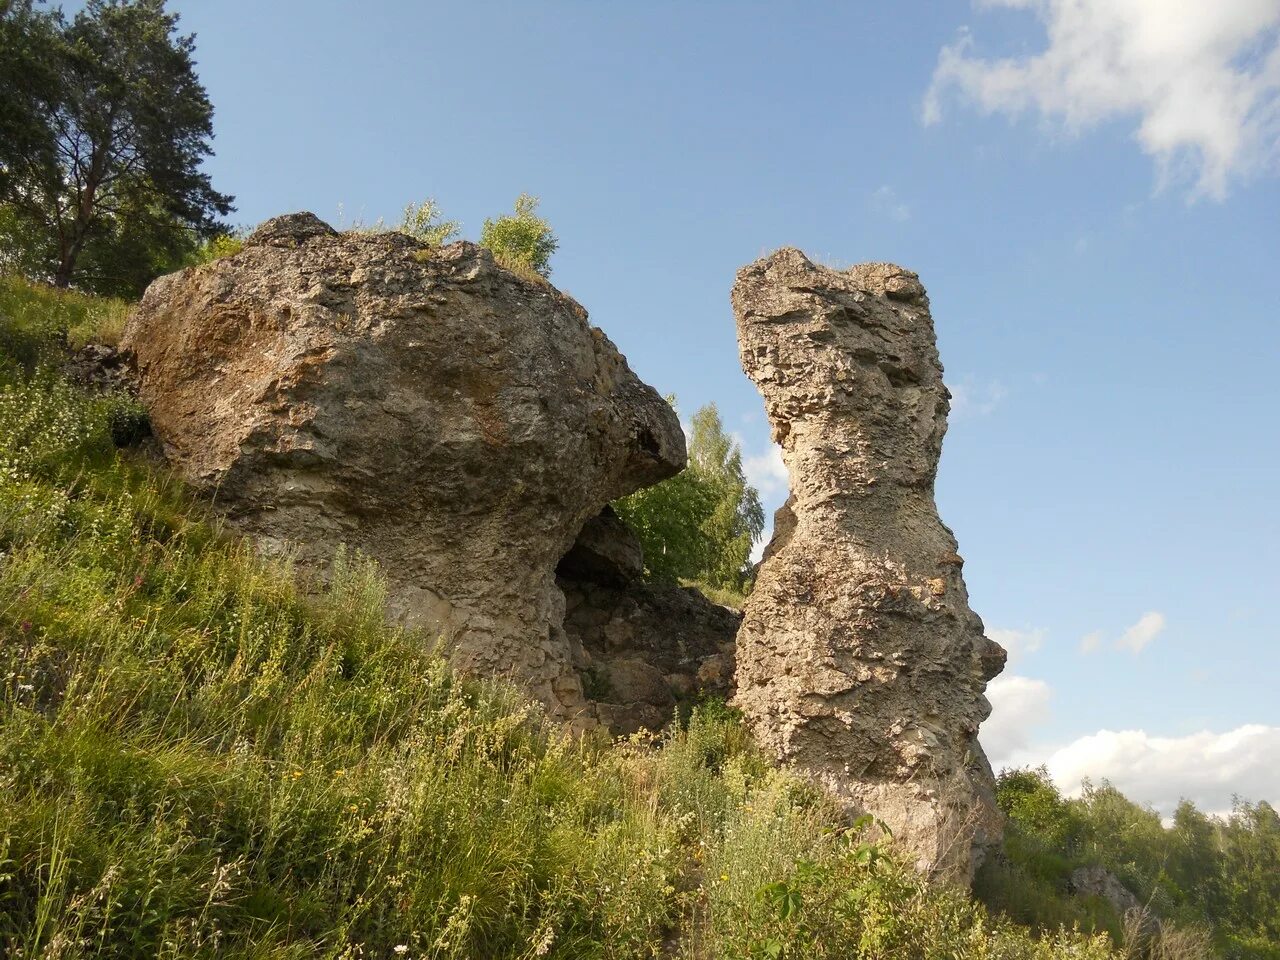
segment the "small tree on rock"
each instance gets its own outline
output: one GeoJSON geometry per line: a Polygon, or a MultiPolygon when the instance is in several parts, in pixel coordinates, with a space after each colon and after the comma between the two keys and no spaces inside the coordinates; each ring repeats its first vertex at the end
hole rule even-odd
{"type": "Polygon", "coordinates": [[[559,246],[548,222],[536,214],[539,198],[522,193],[515,202],[514,214],[484,220],[479,244],[489,249],[500,264],[518,272],[529,272],[545,278],[550,275],[549,260],[559,246]]]}
{"type": "Polygon", "coordinates": [[[457,236],[460,229],[460,222],[452,220],[443,220],[439,204],[432,198],[428,198],[419,204],[410,203],[405,207],[400,231],[432,246],[437,246],[445,243],[457,236]]]}

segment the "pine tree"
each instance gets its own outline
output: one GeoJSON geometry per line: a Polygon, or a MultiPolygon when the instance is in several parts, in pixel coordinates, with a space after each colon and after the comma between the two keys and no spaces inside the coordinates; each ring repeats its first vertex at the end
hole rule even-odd
{"type": "Polygon", "coordinates": [[[30,0],[13,0],[0,10],[0,135],[0,202],[6,210],[9,235],[39,238],[34,258],[58,287],[89,279],[89,287],[119,292],[145,283],[150,263],[174,266],[202,240],[225,229],[217,218],[230,212],[232,198],[215,191],[200,164],[211,152],[213,108],[193,69],[194,37],[176,35],[178,16],[165,11],[163,0],[92,0],[68,23],[59,12],[35,11],[30,0]]]}

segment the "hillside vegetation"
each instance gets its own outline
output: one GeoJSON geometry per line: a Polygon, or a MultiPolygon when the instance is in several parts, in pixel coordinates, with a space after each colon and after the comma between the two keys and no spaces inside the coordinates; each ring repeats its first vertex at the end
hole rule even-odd
{"type": "Polygon", "coordinates": [[[365,558],[337,556],[329,585],[301,584],[287,563],[261,561],[136,446],[147,416],[129,396],[85,392],[59,373],[68,348],[118,335],[129,305],[0,277],[0,955],[16,957],[850,957],[1124,957],[1187,960],[1210,955],[1275,960],[1280,934],[1280,819],[1268,804],[1243,804],[1225,821],[1183,804],[1170,827],[1105,784],[1066,800],[1042,772],[1002,773],[998,795],[1009,820],[1005,850],[978,873],[978,899],[930,887],[861,824],[849,827],[819,790],[765,762],[730,709],[706,703],[663,735],[618,742],[566,737],[508,687],[452,676],[425,638],[384,625],[384,582],[365,558]],[[1122,914],[1100,897],[1070,895],[1071,872],[1085,864],[1108,868],[1165,927],[1122,914]]]}
{"type": "Polygon", "coordinates": [[[1167,827],[1155,811],[1135,804],[1110,785],[1088,786],[1080,798],[1064,798],[1044,771],[1016,770],[1002,772],[997,787],[999,803],[1007,816],[1004,857],[989,862],[977,875],[976,891],[989,903],[1020,922],[1039,927],[1077,924],[1122,935],[1125,920],[1102,899],[1063,896],[1076,869],[1097,864],[1111,872],[1151,914],[1209,933],[1215,951],[1226,957],[1254,960],[1280,960],[1280,816],[1268,803],[1239,801],[1226,819],[1207,816],[1188,801],[1182,801],[1167,827]]]}
{"type": "Polygon", "coordinates": [[[1106,933],[1014,925],[959,892],[931,888],[859,825],[848,828],[822,793],[762,760],[729,709],[708,703],[662,737],[614,743],[564,737],[531,705],[500,685],[459,679],[428,653],[426,639],[385,626],[379,572],[357,556],[338,556],[331,584],[304,590],[287,565],[265,562],[224,531],[169,476],[127,445],[144,432],[145,416],[128,396],[88,394],[56,372],[67,339],[92,339],[98,325],[119,327],[124,305],[0,280],[0,953],[13,958],[127,957],[744,958],[1104,958],[1124,956],[1106,933]]]}

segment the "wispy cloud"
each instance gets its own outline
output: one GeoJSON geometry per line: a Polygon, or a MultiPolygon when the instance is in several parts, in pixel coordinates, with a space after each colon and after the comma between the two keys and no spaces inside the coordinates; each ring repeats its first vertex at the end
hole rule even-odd
{"type": "Polygon", "coordinates": [[[753,486],[767,499],[778,496],[785,496],[789,489],[789,475],[782,457],[781,448],[775,444],[767,451],[758,455],[745,457],[743,463],[744,472],[749,483],[753,486]]]}
{"type": "MultiPolygon", "coordinates": [[[[780,504],[790,491],[790,477],[782,457],[781,447],[772,443],[765,452],[752,456],[744,456],[743,467],[747,481],[756,488],[767,508],[772,504],[780,504]]],[[[772,517],[766,510],[766,527],[763,537],[752,547],[751,562],[759,562],[772,535],[772,517]]]]}
{"type": "Polygon", "coordinates": [[[1161,186],[1176,179],[1194,181],[1193,194],[1222,199],[1232,183],[1273,167],[1280,156],[1280,0],[981,0],[978,6],[1026,9],[1041,21],[1047,34],[1047,47],[1033,55],[987,59],[974,54],[974,38],[967,32],[942,50],[922,108],[926,124],[940,120],[948,93],[954,93],[988,113],[1019,114],[1030,111],[1074,134],[1114,119],[1131,118],[1137,123],[1134,135],[1142,150],[1156,161],[1161,186]]]}
{"type": "MultiPolygon", "coordinates": [[[[1110,645],[1116,650],[1127,651],[1135,655],[1139,654],[1158,636],[1163,632],[1167,624],[1166,616],[1158,611],[1147,611],[1137,621],[1123,631],[1110,645]]],[[[1081,638],[1079,648],[1081,653],[1090,654],[1101,650],[1106,643],[1106,634],[1100,630],[1089,632],[1081,638]]]]}
{"type": "MultiPolygon", "coordinates": [[[[1234,795],[1280,804],[1280,727],[1252,724],[1221,733],[1206,731],[1184,736],[1164,737],[1140,729],[1123,731],[1100,730],[1063,743],[1046,743],[1040,732],[1053,720],[1053,689],[1047,681],[1019,674],[1002,674],[988,684],[986,694],[992,705],[992,715],[981,725],[980,740],[995,769],[1044,765],[1061,790],[1078,795],[1084,781],[1109,781],[1136,802],[1152,805],[1167,817],[1182,798],[1192,799],[1203,811],[1228,812],[1234,795]]],[[[989,629],[988,634],[1007,648],[1011,665],[1042,648],[1048,634],[1044,628],[1015,630],[989,629]]],[[[1142,649],[1163,630],[1165,618],[1152,611],[1141,618],[1112,644],[1119,649],[1142,649]]],[[[1083,641],[1098,647],[1103,641],[1102,632],[1088,635],[1083,641]]]]}
{"type": "Polygon", "coordinates": [[[1051,687],[1043,680],[1019,675],[1001,674],[988,684],[986,694],[992,706],[992,715],[981,725],[980,740],[988,757],[995,769],[1029,763],[1028,752],[1031,746],[1035,729],[1047,723],[1050,718],[1051,687]]]}
{"type": "Polygon", "coordinates": [[[1053,688],[1043,680],[1015,674],[998,676],[988,685],[987,695],[993,707],[991,717],[981,725],[980,739],[994,768],[1044,765],[1060,788],[1070,794],[1079,794],[1086,779],[1096,784],[1106,779],[1134,801],[1152,805],[1167,817],[1182,798],[1193,800],[1202,811],[1221,812],[1230,810],[1234,796],[1280,804],[1280,727],[1251,723],[1222,733],[1203,731],[1183,736],[1160,736],[1141,729],[1120,731],[1100,730],[1058,745],[1045,744],[1038,734],[1052,719],[1053,688]]]}
{"type": "Polygon", "coordinates": [[[951,420],[957,420],[988,415],[992,413],[1008,395],[1008,389],[998,380],[980,380],[966,376],[956,383],[947,383],[951,396],[951,420]]]}
{"type": "Polygon", "coordinates": [[[872,210],[897,222],[904,222],[910,219],[911,215],[910,207],[900,199],[895,189],[888,185],[882,185],[871,194],[869,202],[872,210]]]}
{"type": "Polygon", "coordinates": [[[1125,631],[1117,642],[1117,648],[1131,651],[1135,655],[1139,653],[1165,629],[1166,619],[1162,613],[1155,611],[1151,611],[1143,614],[1139,620],[1125,631]]]}

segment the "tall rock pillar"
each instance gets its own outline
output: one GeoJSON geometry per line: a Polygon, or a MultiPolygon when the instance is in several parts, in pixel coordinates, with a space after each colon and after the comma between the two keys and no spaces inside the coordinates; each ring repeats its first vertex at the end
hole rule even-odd
{"type": "Polygon", "coordinates": [[[1001,821],[993,797],[991,769],[977,741],[978,725],[991,711],[983,689],[1004,666],[1005,652],[985,636],[981,619],[970,609],[955,538],[937,515],[934,484],[949,407],[927,297],[915,273],[877,262],[839,271],[814,265],[797,249],[784,249],[739,271],[732,295],[743,367],[763,394],[770,423],[790,473],[791,493],[762,562],[737,640],[737,702],[764,748],[828,786],[855,811],[868,811],[883,820],[922,870],[945,879],[967,881],[984,848],[999,838],[1001,821]]]}

